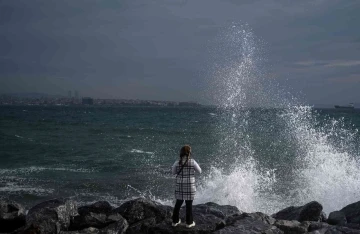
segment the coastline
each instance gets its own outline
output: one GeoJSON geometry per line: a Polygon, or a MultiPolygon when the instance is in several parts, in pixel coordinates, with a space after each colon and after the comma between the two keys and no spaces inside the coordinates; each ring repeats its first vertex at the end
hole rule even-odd
{"type": "MultiPolygon", "coordinates": [[[[328,217],[323,211],[323,206],[319,203],[314,201],[298,206],[291,206],[272,214],[265,214],[260,212],[248,213],[241,211],[236,206],[220,205],[210,202],[193,206],[194,219],[196,227],[188,229],[183,223],[176,227],[171,227],[171,217],[173,207],[143,198],[139,198],[127,201],[118,207],[113,207],[106,201],[100,201],[87,205],[78,207],[75,201],[65,198],[58,198],[45,201],[38,204],[26,211],[22,205],[10,200],[0,200],[0,233],[11,233],[15,234],[26,233],[58,233],[67,234],[90,233],[119,233],[123,234],[148,233],[215,233],[219,234],[232,233],[262,233],[271,234],[290,233],[294,234],[311,233],[360,233],[360,201],[350,204],[338,211],[331,212],[328,217]]],[[[180,213],[180,217],[184,221],[185,209],[183,206],[180,213]]]]}

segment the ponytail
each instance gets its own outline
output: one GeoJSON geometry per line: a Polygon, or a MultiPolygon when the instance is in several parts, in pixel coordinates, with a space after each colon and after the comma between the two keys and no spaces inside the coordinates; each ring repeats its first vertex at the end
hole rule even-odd
{"type": "Polygon", "coordinates": [[[186,156],[188,160],[190,158],[191,152],[191,147],[188,145],[186,145],[182,147],[180,151],[179,165],[181,166],[181,163],[184,156],[186,156]]]}

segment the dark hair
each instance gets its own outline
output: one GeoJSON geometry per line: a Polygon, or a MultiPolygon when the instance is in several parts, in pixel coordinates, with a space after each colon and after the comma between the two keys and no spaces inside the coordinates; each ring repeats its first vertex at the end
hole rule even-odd
{"type": "Polygon", "coordinates": [[[180,153],[179,165],[181,165],[182,158],[185,156],[189,158],[191,154],[191,147],[189,145],[185,145],[181,148],[180,153]]]}

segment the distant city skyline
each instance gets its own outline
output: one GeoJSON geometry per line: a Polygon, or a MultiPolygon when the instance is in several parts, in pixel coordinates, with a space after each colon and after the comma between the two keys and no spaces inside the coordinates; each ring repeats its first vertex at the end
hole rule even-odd
{"type": "MultiPolygon", "coordinates": [[[[251,60],[256,69],[242,73],[255,79],[259,76],[272,81],[270,86],[258,87],[263,82],[256,82],[240,88],[254,98],[247,98],[250,106],[260,90],[283,89],[283,93],[309,104],[343,104],[360,102],[360,31],[357,26],[360,21],[360,1],[316,0],[290,1],[284,0],[235,1],[201,0],[197,1],[179,0],[170,1],[160,0],[151,1],[113,0],[102,1],[94,0],[69,0],[57,1],[33,0],[0,1],[0,90],[0,94],[32,92],[47,93],[54,95],[74,95],[76,89],[81,96],[91,96],[97,98],[113,98],[182,101],[193,101],[212,104],[221,92],[227,94],[235,84],[231,84],[226,88],[219,86],[240,67],[246,43],[252,43],[255,51],[251,60]],[[253,35],[250,41],[243,40],[242,26],[253,35]],[[241,30],[237,31],[231,29],[236,26],[241,30]]],[[[233,83],[237,82],[237,77],[233,77],[233,83]]]]}

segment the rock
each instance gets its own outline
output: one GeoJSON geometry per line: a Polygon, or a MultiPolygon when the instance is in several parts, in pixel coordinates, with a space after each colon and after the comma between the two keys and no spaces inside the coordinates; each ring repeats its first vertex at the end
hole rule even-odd
{"type": "Polygon", "coordinates": [[[69,230],[80,230],[91,227],[100,228],[102,228],[106,226],[112,222],[107,222],[107,216],[104,214],[99,214],[90,212],[90,213],[87,214],[83,216],[79,215],[75,216],[71,218],[71,223],[69,227],[69,230]]]}
{"type": "Polygon", "coordinates": [[[277,220],[274,225],[284,232],[285,233],[290,234],[298,234],[307,233],[308,228],[309,224],[303,224],[295,220],[291,221],[287,220],[277,220]]]}
{"type": "Polygon", "coordinates": [[[126,202],[119,207],[111,211],[111,214],[115,214],[117,213],[122,215],[128,222],[130,226],[135,223],[145,219],[155,217],[157,223],[162,221],[167,218],[171,217],[173,208],[169,206],[165,206],[155,202],[141,198],[140,198],[126,202]]]}
{"type": "Polygon", "coordinates": [[[196,224],[196,226],[190,229],[186,227],[184,222],[183,222],[179,225],[175,227],[171,227],[172,220],[168,219],[156,225],[149,228],[148,231],[149,234],[154,234],[187,233],[191,233],[195,234],[202,233],[211,233],[215,231],[224,227],[225,227],[225,222],[221,219],[212,214],[202,214],[198,213],[200,214],[194,215],[194,220],[196,224]]]}
{"type": "Polygon", "coordinates": [[[351,229],[346,227],[337,226],[333,226],[329,225],[330,226],[326,227],[313,231],[307,232],[310,234],[360,234],[360,230],[351,229]]]}
{"type": "Polygon", "coordinates": [[[87,228],[79,231],[61,231],[60,234],[99,234],[100,232],[97,228],[89,227],[91,228],[87,228]]]}
{"type": "Polygon", "coordinates": [[[274,224],[276,220],[273,218],[267,215],[260,212],[257,212],[253,213],[249,213],[235,214],[231,216],[228,216],[225,220],[227,226],[230,225],[234,224],[237,220],[243,219],[248,217],[254,219],[254,220],[258,220],[266,224],[272,225],[274,224]]]}
{"type": "Polygon", "coordinates": [[[113,208],[112,207],[107,201],[99,201],[90,205],[82,206],[78,208],[78,213],[83,216],[89,214],[91,211],[91,213],[102,214],[109,214],[113,208]]]}
{"type": "Polygon", "coordinates": [[[254,234],[259,233],[274,234],[280,234],[284,232],[268,223],[274,222],[272,218],[267,219],[264,214],[260,213],[244,213],[240,215],[236,214],[232,216],[227,218],[226,224],[227,226],[221,229],[214,232],[214,233],[219,234],[235,234],[240,233],[245,234],[249,233],[254,234]]]}
{"type": "Polygon", "coordinates": [[[37,205],[30,209],[26,217],[26,227],[24,230],[25,233],[31,233],[31,231],[35,231],[40,234],[43,233],[58,233],[62,230],[67,231],[70,224],[70,217],[77,215],[77,208],[75,202],[65,199],[53,199],[41,203],[37,205]]]}
{"type": "MultiPolygon", "coordinates": [[[[195,215],[199,213],[204,214],[211,214],[222,219],[223,219],[228,216],[235,214],[241,214],[242,212],[238,210],[238,208],[234,206],[226,205],[219,205],[215,203],[209,202],[208,203],[195,205],[192,206],[193,215],[195,215]]],[[[181,216],[183,220],[185,220],[186,208],[187,207],[183,206],[180,211],[180,218],[181,216]]]]}
{"type": "Polygon", "coordinates": [[[348,223],[356,223],[360,224],[360,201],[353,203],[348,205],[340,210],[340,211],[344,213],[348,223]]]}
{"type": "Polygon", "coordinates": [[[100,230],[100,234],[123,234],[127,231],[128,227],[129,226],[127,221],[123,218],[121,218],[123,219],[115,223],[113,223],[104,228],[100,230]]]}
{"type": "Polygon", "coordinates": [[[340,211],[333,211],[335,212],[331,212],[329,215],[327,222],[328,223],[332,225],[340,225],[342,226],[346,224],[347,222],[346,218],[344,213],[340,211]]]}
{"type": "Polygon", "coordinates": [[[313,232],[317,230],[324,229],[330,228],[328,227],[331,226],[327,223],[323,222],[311,222],[308,228],[309,233],[310,232],[313,232]]]}
{"type": "Polygon", "coordinates": [[[155,217],[151,217],[153,218],[148,218],[135,223],[128,227],[126,234],[135,234],[148,233],[148,229],[152,227],[153,226],[155,226],[157,222],[155,217]]]}
{"type": "Polygon", "coordinates": [[[296,207],[292,206],[284,209],[272,215],[273,218],[281,220],[296,220],[300,222],[307,221],[318,221],[322,219],[321,215],[322,211],[322,205],[319,203],[315,201],[308,203],[303,206],[296,207]]]}
{"type": "Polygon", "coordinates": [[[25,225],[25,209],[19,204],[13,201],[7,200],[0,200],[0,233],[3,232],[11,232],[25,225]]]}
{"type": "MultiPolygon", "coordinates": [[[[119,223],[126,221],[121,215],[117,213],[107,215],[102,213],[85,212],[81,212],[82,214],[83,215],[78,215],[71,218],[71,223],[69,227],[69,230],[79,230],[84,229],[90,227],[100,228],[100,229],[105,227],[112,223],[121,222],[119,223]]],[[[127,227],[128,223],[126,222],[127,227]]]]}
{"type": "Polygon", "coordinates": [[[360,224],[351,223],[347,223],[343,225],[342,226],[352,229],[355,229],[360,230],[360,224]]]}
{"type": "Polygon", "coordinates": [[[320,219],[319,222],[327,222],[327,216],[325,212],[323,210],[320,215],[320,219]]]}

